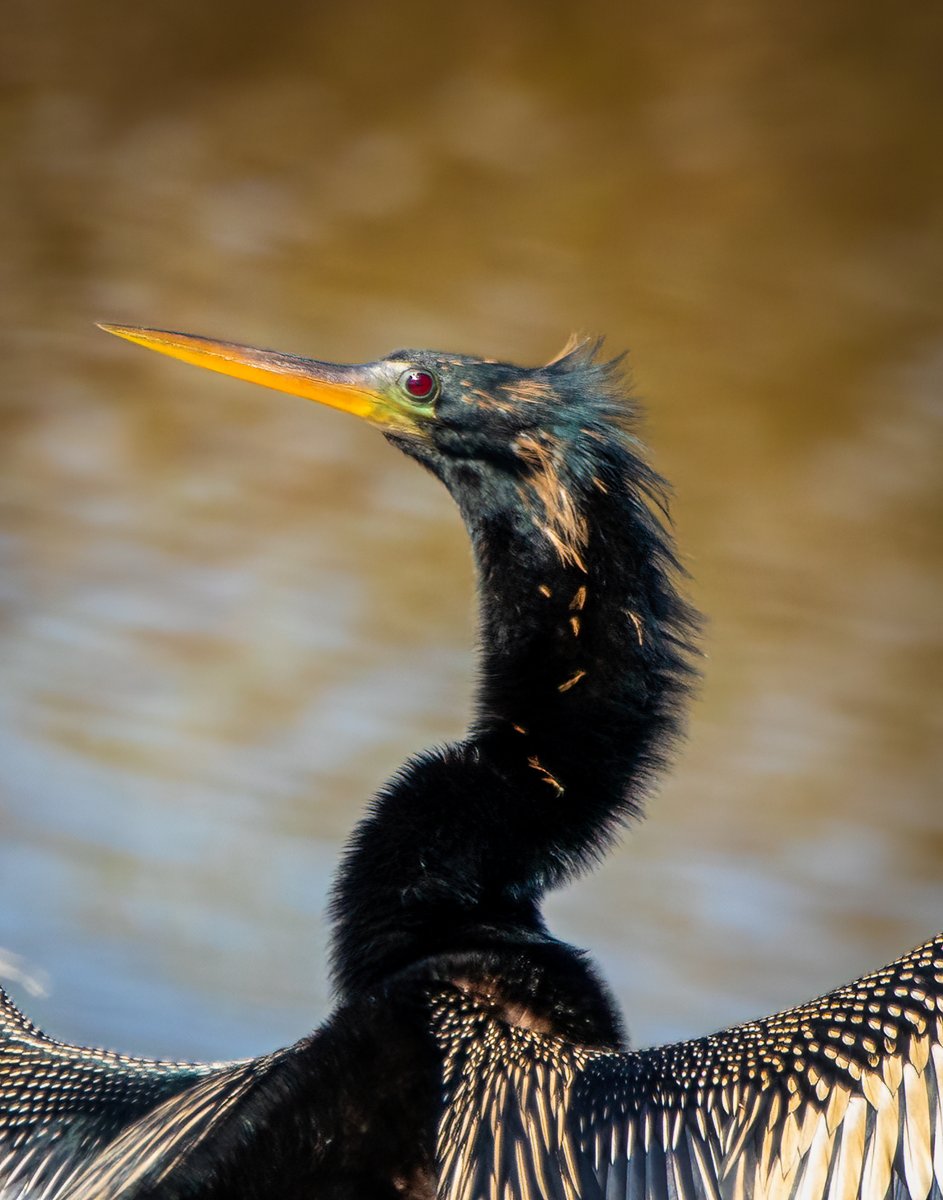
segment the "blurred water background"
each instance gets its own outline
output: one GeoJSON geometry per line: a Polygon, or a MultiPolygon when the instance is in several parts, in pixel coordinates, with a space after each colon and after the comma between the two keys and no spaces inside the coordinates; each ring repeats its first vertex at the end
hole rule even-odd
{"type": "Polygon", "coordinates": [[[339,414],[159,360],[97,332],[96,319],[179,328],[337,360],[370,360],[399,345],[425,345],[535,363],[550,357],[574,328],[607,332],[613,352],[628,347],[656,464],[676,483],[675,518],[696,602],[708,613],[706,679],[682,758],[638,827],[601,871],[552,899],[553,928],[597,954],[641,1042],[693,1034],[798,1001],[895,956],[943,925],[941,448],[943,444],[942,8],[709,0],[701,5],[272,3],[114,5],[86,0],[9,0],[5,9],[0,173],[0,973],[37,1021],[57,1035],[154,1055],[218,1057],[257,1053],[300,1036],[327,1012],[324,901],[337,852],[363,801],[409,752],[462,731],[472,676],[472,578],[466,540],[446,494],[368,428],[339,414]]]}

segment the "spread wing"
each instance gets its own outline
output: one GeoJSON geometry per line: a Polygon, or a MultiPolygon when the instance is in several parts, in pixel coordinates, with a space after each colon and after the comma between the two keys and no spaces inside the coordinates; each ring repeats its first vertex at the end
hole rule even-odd
{"type": "Polygon", "coordinates": [[[940,1200],[943,1195],[943,934],[889,966],[800,1007],[702,1039],[634,1053],[599,1052],[506,1024],[481,1002],[449,994],[438,998],[433,1017],[446,1064],[445,1104],[438,1137],[440,1196],[447,1200],[783,1200],[940,1200]]]}
{"type": "Polygon", "coordinates": [[[209,1180],[235,1151],[226,1135],[232,1120],[252,1093],[269,1084],[292,1050],[245,1062],[203,1065],[150,1061],[58,1042],[38,1030],[0,989],[0,1195],[6,1200],[102,1199],[135,1194],[169,1180],[177,1169],[192,1164],[209,1180]]]}
{"type": "Polygon", "coordinates": [[[0,1194],[4,1199],[42,1193],[44,1188],[57,1188],[131,1122],[215,1070],[211,1067],[136,1059],[106,1051],[68,1045],[47,1037],[26,1018],[0,988],[0,1194]]]}
{"type": "Polygon", "coordinates": [[[366,1036],[355,1012],[348,1026],[362,1037],[347,1038],[345,1021],[330,1022],[296,1044],[257,1059],[205,1065],[147,1061],[53,1041],[32,1025],[0,990],[0,1200],[133,1200],[153,1198],[305,1195],[350,1174],[351,1166],[336,1149],[347,1112],[343,1082],[352,1077],[347,1045],[352,1041],[355,1055],[366,1036]]]}

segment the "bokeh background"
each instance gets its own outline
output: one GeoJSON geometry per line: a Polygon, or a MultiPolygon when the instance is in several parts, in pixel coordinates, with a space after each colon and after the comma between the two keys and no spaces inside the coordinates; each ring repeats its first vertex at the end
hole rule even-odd
{"type": "Polygon", "coordinates": [[[473,671],[473,583],[466,541],[446,494],[368,428],[339,414],[159,360],[97,332],[96,319],[180,328],[326,358],[363,361],[401,345],[425,345],[539,363],[575,329],[607,332],[613,352],[628,347],[656,464],[676,483],[674,514],[695,600],[707,613],[705,682],[683,754],[638,828],[600,872],[552,899],[553,928],[596,953],[641,1042],[691,1035],[798,1001],[895,956],[943,926],[941,449],[943,445],[943,11],[940,7],[708,0],[704,3],[266,3],[111,5],[93,0],[6,0],[0,112],[0,362],[0,975],[37,1021],[58,1035],[150,1054],[215,1057],[256,1053],[300,1036],[327,1012],[324,901],[339,847],[366,797],[408,753],[462,731],[473,671]]]}

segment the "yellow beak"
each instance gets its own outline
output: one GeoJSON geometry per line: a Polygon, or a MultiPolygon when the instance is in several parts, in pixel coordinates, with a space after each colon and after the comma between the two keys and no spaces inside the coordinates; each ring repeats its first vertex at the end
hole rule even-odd
{"type": "Polygon", "coordinates": [[[126,340],[194,365],[321,403],[353,414],[384,429],[413,434],[420,432],[422,417],[431,415],[400,402],[393,391],[397,372],[395,364],[337,365],[272,351],[208,339],[183,333],[111,324],[100,324],[100,328],[126,340]]]}

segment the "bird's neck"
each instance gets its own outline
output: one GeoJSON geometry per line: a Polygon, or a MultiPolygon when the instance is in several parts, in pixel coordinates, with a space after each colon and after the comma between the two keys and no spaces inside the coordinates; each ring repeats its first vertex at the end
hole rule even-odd
{"type": "Polygon", "coordinates": [[[570,514],[572,535],[511,506],[484,514],[473,501],[464,512],[478,563],[482,649],[475,715],[466,740],[410,761],[383,792],[353,837],[335,892],[335,973],[343,994],[358,990],[417,960],[497,942],[545,938],[538,905],[544,892],[595,859],[609,844],[620,822],[637,812],[652,775],[677,730],[681,700],[689,679],[685,650],[691,615],[670,582],[671,552],[666,536],[630,480],[615,479],[584,492],[570,514]]]}
{"type": "Polygon", "coordinates": [[[500,761],[524,759],[541,779],[545,790],[575,797],[564,807],[577,844],[589,831],[579,830],[575,796],[591,825],[629,812],[640,801],[642,788],[677,724],[679,695],[687,678],[684,661],[671,640],[684,613],[653,542],[658,531],[648,511],[601,496],[581,517],[587,531],[585,542],[562,547],[538,523],[499,523],[473,530],[480,579],[482,644],[479,688],[471,734],[482,749],[500,761]]]}

